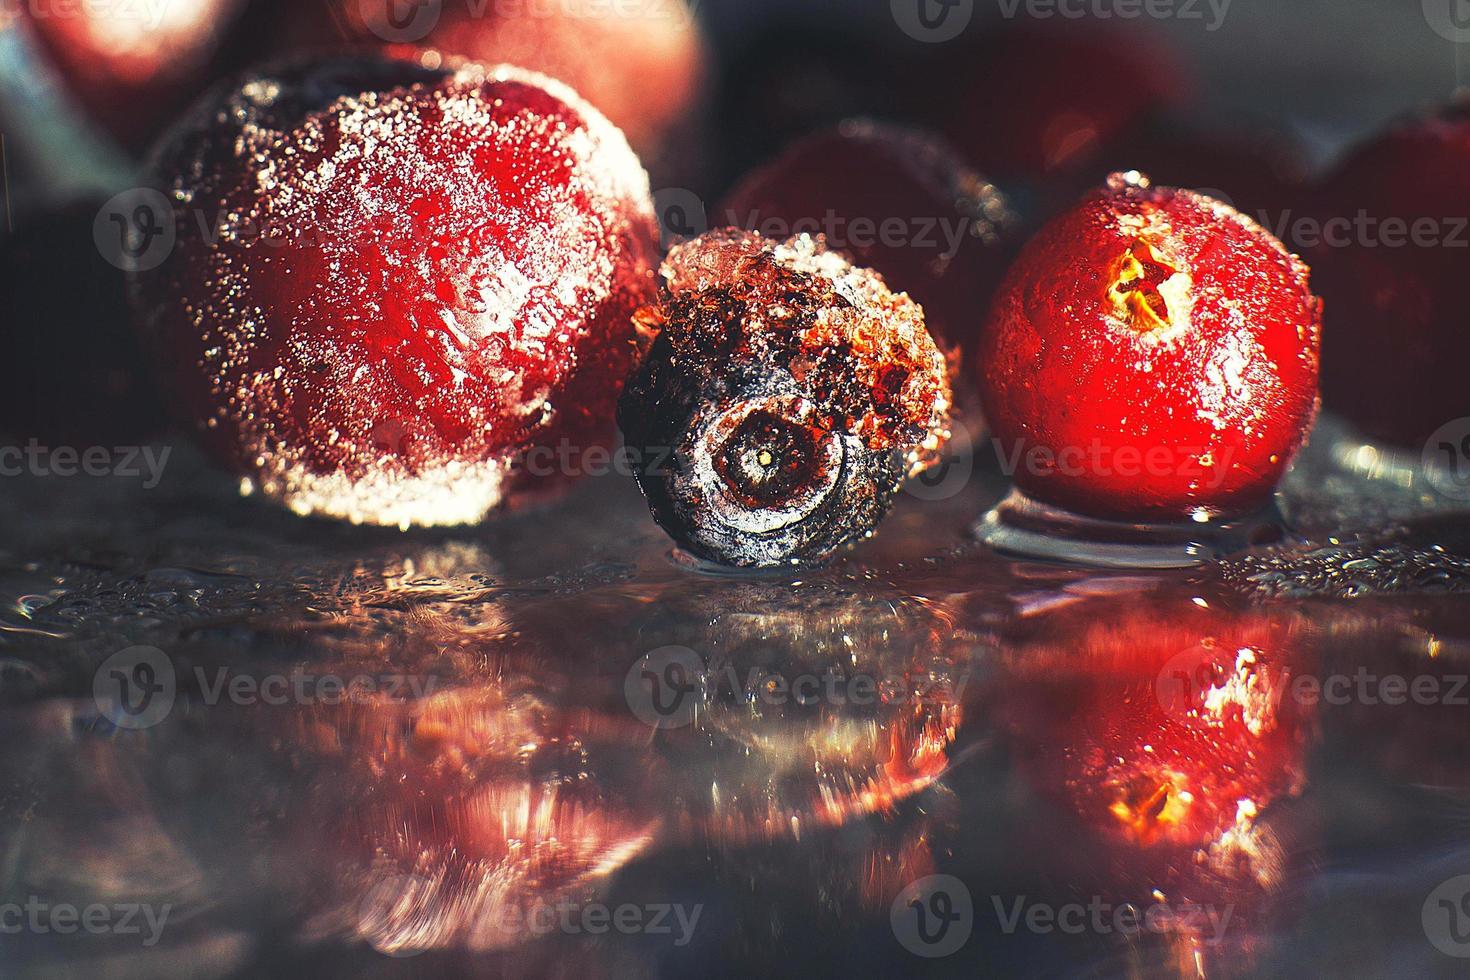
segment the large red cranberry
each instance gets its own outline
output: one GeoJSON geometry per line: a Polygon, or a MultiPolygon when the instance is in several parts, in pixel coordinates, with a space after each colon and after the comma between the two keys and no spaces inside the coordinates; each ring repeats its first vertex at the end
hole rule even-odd
{"type": "Polygon", "coordinates": [[[1470,334],[1466,328],[1465,278],[1470,255],[1470,100],[1428,116],[1399,124],[1351,154],[1321,187],[1321,242],[1309,252],[1326,305],[1323,389],[1327,408],[1344,415],[1370,436],[1417,448],[1442,425],[1470,414],[1470,396],[1463,378],[1463,366],[1470,361],[1470,334]]]}
{"type": "Polygon", "coordinates": [[[655,229],[646,175],[619,131],[562,84],[514,68],[430,70],[412,63],[369,59],[326,63],[246,78],[205,103],[161,151],[157,173],[173,204],[177,246],[163,264],[135,275],[136,312],[180,401],[215,453],[263,494],[301,512],[387,525],[440,525],[475,521],[506,502],[523,481],[518,461],[530,447],[566,438],[581,446],[610,435],[616,398],[634,355],[632,313],[652,297],[655,229]]]}
{"type": "Polygon", "coordinates": [[[1145,177],[1115,173],[1104,188],[1050,224],[1029,244],[1000,291],[977,357],[984,408],[1003,452],[1014,461],[1016,483],[1036,499],[1094,516],[1133,520],[1172,520],[1244,513],[1264,503],[1305,439],[1317,411],[1320,301],[1310,293],[1307,267],[1258,225],[1224,204],[1185,190],[1152,187],[1145,177]]]}
{"type": "Polygon", "coordinates": [[[953,348],[971,345],[978,334],[990,297],[1004,272],[1002,241],[1015,220],[1006,197],[992,184],[968,167],[943,140],[920,131],[861,121],[850,121],[797,142],[771,163],[747,176],[716,210],[716,221],[759,231],[772,237],[821,232],[829,245],[881,274],[892,289],[906,292],[923,306],[927,323],[937,339],[953,348]]]}

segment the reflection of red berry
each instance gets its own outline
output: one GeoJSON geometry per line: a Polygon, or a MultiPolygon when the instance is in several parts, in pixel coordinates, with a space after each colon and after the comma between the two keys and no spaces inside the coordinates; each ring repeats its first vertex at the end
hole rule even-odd
{"type": "Polygon", "coordinates": [[[819,231],[828,235],[827,244],[882,274],[890,288],[906,292],[923,306],[927,323],[937,339],[955,348],[973,341],[991,293],[1004,270],[999,242],[1012,218],[1006,198],[991,184],[967,167],[944,141],[919,132],[854,120],[798,142],[771,164],[749,175],[717,210],[717,220],[778,236],[819,231]]]}
{"type": "Polygon", "coordinates": [[[1104,843],[1112,853],[1109,888],[1126,881],[1130,899],[1155,888],[1192,893],[1206,882],[1279,885],[1281,867],[1260,820],[1276,802],[1298,792],[1304,780],[1304,755],[1313,733],[1313,707],[1295,700],[1293,682],[1311,663],[1300,623],[1292,618],[1222,612],[1176,596],[1130,597],[1123,606],[1082,601],[1055,614],[1035,638],[1019,638],[992,695],[1009,747],[1033,791],[1064,808],[1070,824],[1104,843]]]}
{"type": "Polygon", "coordinates": [[[175,203],[178,245],[163,266],[135,277],[139,315],[185,408],[219,456],[268,496],[296,510],[377,524],[449,524],[473,521],[505,502],[519,475],[514,460],[533,444],[567,438],[581,445],[610,433],[615,399],[633,354],[631,313],[652,297],[655,229],[646,176],[619,132],[563,85],[516,69],[429,71],[407,63],[370,60],[335,62],[249,79],[200,111],[161,154],[160,177],[175,203]]]}
{"type": "Polygon", "coordinates": [[[1031,242],[1001,288],[977,358],[986,414],[1005,453],[1017,453],[1016,484],[1038,499],[1084,513],[1125,519],[1162,520],[1244,512],[1266,501],[1304,439],[1316,411],[1320,304],[1310,293],[1307,268],[1258,225],[1221,203],[1187,191],[1153,187],[1133,173],[1111,177],[1107,187],[1052,223],[1031,242]]]}
{"type": "Polygon", "coordinates": [[[1319,288],[1327,303],[1323,385],[1327,408],[1346,415],[1369,435],[1418,448],[1440,425],[1470,414],[1470,400],[1461,372],[1470,358],[1470,334],[1466,328],[1465,274],[1470,265],[1470,232],[1463,224],[1470,211],[1470,105],[1470,101],[1437,115],[1401,125],[1353,153],[1322,188],[1323,244],[1311,252],[1319,288]]]}

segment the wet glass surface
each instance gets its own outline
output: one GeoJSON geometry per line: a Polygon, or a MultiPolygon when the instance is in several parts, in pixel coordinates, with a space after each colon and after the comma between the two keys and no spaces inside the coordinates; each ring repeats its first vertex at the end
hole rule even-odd
{"type": "Polygon", "coordinates": [[[1455,975],[1470,945],[1470,724],[1470,533],[1450,502],[1420,481],[1359,466],[1329,425],[1290,479],[1281,504],[1305,542],[1180,572],[1107,572],[1002,559],[973,541],[968,529],[1007,489],[985,457],[906,497],[878,536],[822,570],[761,576],[708,575],[675,560],[629,479],[593,478],[560,503],[470,531],[403,534],[300,521],[246,498],[179,448],[157,489],[121,479],[8,481],[0,498],[0,727],[0,901],[53,924],[4,936],[0,976],[622,976],[703,974],[1016,976],[1455,975]],[[66,930],[44,916],[58,907],[102,908],[110,928],[66,930]]]}

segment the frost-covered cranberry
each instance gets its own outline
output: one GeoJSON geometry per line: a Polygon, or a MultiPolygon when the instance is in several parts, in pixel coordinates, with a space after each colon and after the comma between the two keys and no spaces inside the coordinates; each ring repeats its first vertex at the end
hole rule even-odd
{"type": "Polygon", "coordinates": [[[770,234],[780,228],[783,235],[821,232],[829,245],[881,274],[891,288],[909,293],[924,309],[926,323],[936,338],[953,349],[974,344],[990,298],[1005,269],[1001,240],[1015,221],[1006,197],[993,185],[969,168],[943,140],[920,131],[861,121],[850,121],[797,142],[771,163],[747,176],[716,210],[717,220],[770,234]]]}
{"type": "Polygon", "coordinates": [[[1470,414],[1470,396],[1462,374],[1470,358],[1470,333],[1467,329],[1466,271],[1470,268],[1470,234],[1465,223],[1470,214],[1470,103],[1469,99],[1433,115],[1401,124],[1352,153],[1321,188],[1322,242],[1309,252],[1327,308],[1323,384],[1326,407],[1347,417],[1370,436],[1417,448],[1441,426],[1470,414]]]}
{"type": "Polygon", "coordinates": [[[638,476],[656,520],[680,544],[701,558],[728,565],[762,567],[824,560],[845,544],[871,535],[887,512],[903,480],[932,464],[946,440],[951,396],[947,361],[924,327],[922,311],[905,295],[891,293],[877,274],[855,267],[808,235],[776,242],[754,233],[726,228],[674,248],[663,268],[662,331],[624,395],[618,415],[628,444],[645,463],[638,476]]]}
{"type": "Polygon", "coordinates": [[[1321,302],[1310,293],[1307,267],[1257,224],[1224,204],[1189,191],[1154,187],[1137,173],[1112,175],[1106,187],[1051,223],[1028,245],[1000,291],[977,356],[984,408],[1002,451],[1014,463],[1016,484],[1037,500],[1096,517],[1154,522],[1244,513],[1265,503],[1308,433],[1316,414],[1321,302]]]}
{"type": "Polygon", "coordinates": [[[652,297],[656,233],[646,175],[618,130],[564,85],[515,68],[430,70],[404,62],[372,59],[334,62],[248,78],[208,100],[160,152],[159,177],[173,203],[178,245],[162,266],[135,275],[136,312],[181,403],[217,455],[263,494],[299,512],[385,525],[442,525],[477,521],[526,483],[516,463],[529,447],[565,438],[584,446],[609,434],[620,384],[633,360],[632,313],[652,297]]]}

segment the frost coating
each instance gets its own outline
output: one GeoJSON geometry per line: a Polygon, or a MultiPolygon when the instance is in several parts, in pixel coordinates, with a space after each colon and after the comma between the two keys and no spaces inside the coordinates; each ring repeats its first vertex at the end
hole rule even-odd
{"type": "Polygon", "coordinates": [[[583,446],[604,439],[632,353],[631,313],[651,295],[655,230],[647,177],[620,132],[568,88],[545,77],[510,67],[428,70],[408,62],[358,59],[250,78],[202,106],[166,147],[157,167],[174,199],[180,246],[168,263],[134,282],[139,311],[182,402],[217,454],[264,494],[301,513],[398,526],[457,524],[477,521],[529,483],[515,462],[533,445],[566,437],[583,446]]]}

